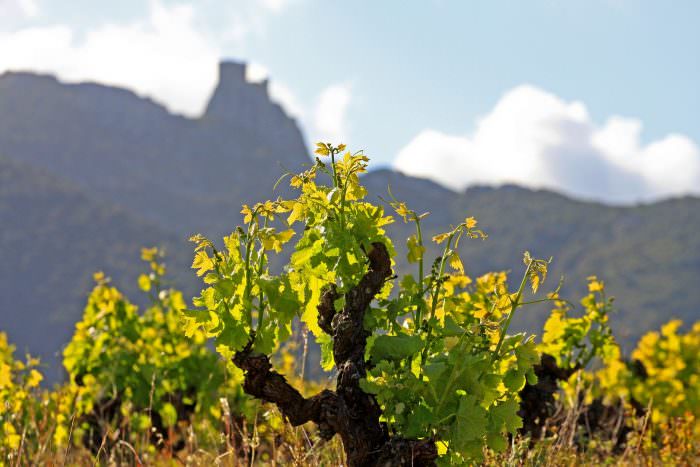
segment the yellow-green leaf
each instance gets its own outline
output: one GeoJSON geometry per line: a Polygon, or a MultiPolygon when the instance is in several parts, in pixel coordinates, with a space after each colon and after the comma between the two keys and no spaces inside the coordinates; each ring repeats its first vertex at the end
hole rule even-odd
{"type": "Polygon", "coordinates": [[[153,261],[158,253],[158,249],[155,247],[151,248],[142,248],[141,251],[141,259],[145,261],[153,261]]]}
{"type": "Polygon", "coordinates": [[[460,273],[464,274],[464,268],[461,259],[456,251],[455,251],[450,255],[449,259],[449,263],[452,268],[459,271],[460,273]]]}
{"type": "Polygon", "coordinates": [[[138,278],[138,284],[139,288],[145,292],[146,292],[150,291],[151,287],[151,281],[148,275],[144,274],[140,274],[138,278]]]}
{"type": "Polygon", "coordinates": [[[38,386],[39,384],[43,379],[43,375],[38,371],[36,369],[32,369],[30,372],[26,382],[27,387],[32,388],[38,386]]]}
{"type": "Polygon", "coordinates": [[[244,223],[249,224],[252,220],[253,216],[253,212],[250,208],[249,206],[244,204],[241,211],[240,210],[241,214],[244,214],[244,223]]]}
{"type": "Polygon", "coordinates": [[[287,221],[290,226],[294,224],[298,220],[303,219],[304,209],[304,205],[298,202],[293,205],[292,210],[287,220],[287,221]]]}
{"type": "Polygon", "coordinates": [[[418,262],[422,258],[425,251],[425,247],[419,244],[416,235],[411,235],[407,241],[407,250],[408,248],[407,258],[409,263],[414,263],[418,262]]]}
{"type": "Polygon", "coordinates": [[[193,269],[197,269],[197,275],[201,277],[204,274],[208,271],[213,269],[214,265],[213,261],[204,250],[199,250],[195,255],[192,266],[193,269]]]}
{"type": "Polygon", "coordinates": [[[432,240],[438,244],[442,243],[443,242],[449,238],[450,234],[449,231],[448,233],[444,233],[436,235],[432,237],[432,240]]]}

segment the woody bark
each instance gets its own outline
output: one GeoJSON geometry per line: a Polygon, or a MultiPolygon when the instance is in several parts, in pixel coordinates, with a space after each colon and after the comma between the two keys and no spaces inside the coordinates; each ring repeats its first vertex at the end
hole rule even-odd
{"type": "Polygon", "coordinates": [[[368,254],[369,268],[358,284],[345,294],[345,304],[342,310],[336,311],[333,303],[340,297],[334,285],[325,290],[318,306],[319,315],[318,320],[320,328],[333,338],[333,355],[338,373],[335,391],[325,390],[310,398],[305,398],[287,382],[283,376],[273,370],[268,356],[254,353],[251,345],[234,355],[233,362],[245,372],[244,391],[252,396],[275,404],[292,425],[296,426],[312,421],[318,426],[321,437],[327,440],[338,434],[342,440],[348,466],[433,466],[437,457],[437,449],[432,439],[406,439],[389,435],[385,425],[380,422],[381,410],[373,395],[365,393],[360,387],[360,380],[366,376],[365,355],[366,341],[370,334],[363,327],[364,315],[370,304],[392,273],[388,251],[383,243],[375,242],[368,254]]]}

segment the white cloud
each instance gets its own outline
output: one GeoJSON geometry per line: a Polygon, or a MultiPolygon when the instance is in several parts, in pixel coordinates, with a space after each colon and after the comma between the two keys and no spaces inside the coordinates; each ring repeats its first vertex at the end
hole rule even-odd
{"type": "MultiPolygon", "coordinates": [[[[25,70],[55,74],[66,82],[92,81],[129,88],[141,95],[148,96],[165,105],[172,111],[195,117],[201,114],[218,79],[217,68],[222,52],[215,38],[207,35],[197,28],[194,7],[188,4],[169,6],[158,0],[150,0],[148,18],[125,24],[108,24],[86,31],[79,41],[75,30],[65,25],[30,27],[7,33],[0,32],[0,73],[9,70],[25,70]]],[[[330,86],[320,99],[324,135],[330,129],[336,132],[344,126],[344,86],[330,86]],[[339,102],[342,106],[334,114],[332,106],[339,102]]],[[[281,104],[289,114],[305,122],[311,113],[290,88],[283,83],[272,80],[269,85],[270,98],[281,104]]],[[[259,82],[269,78],[268,67],[252,60],[246,68],[246,78],[252,82],[259,82]]],[[[255,14],[257,25],[262,21],[266,8],[278,14],[290,1],[277,1],[260,6],[255,14]]],[[[243,1],[242,17],[253,15],[255,4],[243,1]]],[[[15,9],[29,0],[11,2],[15,9]]],[[[10,8],[10,3],[1,3],[3,7],[10,8]]],[[[315,128],[312,120],[306,127],[315,128]]]]}
{"type": "Polygon", "coordinates": [[[290,87],[279,81],[271,80],[268,68],[264,65],[254,61],[248,63],[246,67],[246,80],[250,82],[261,82],[269,79],[268,90],[271,99],[281,105],[289,116],[296,118],[297,122],[309,130],[313,141],[320,139],[336,143],[347,140],[347,109],[351,99],[351,86],[345,83],[332,84],[322,89],[311,105],[307,102],[303,102],[290,87]]]}
{"type": "MultiPolygon", "coordinates": [[[[0,32],[0,73],[8,70],[35,71],[55,74],[66,82],[92,81],[129,88],[141,95],[148,96],[165,105],[172,111],[195,117],[201,114],[217,81],[217,65],[223,53],[219,45],[221,38],[206,35],[197,25],[196,11],[191,4],[177,4],[170,7],[160,0],[150,0],[148,18],[125,24],[108,24],[86,31],[81,40],[73,29],[63,24],[41,27],[30,27],[7,33],[0,32]]],[[[248,18],[258,31],[262,31],[267,10],[276,15],[289,5],[291,0],[269,0],[259,3],[246,0],[235,4],[218,5],[232,15],[229,24],[248,18]]],[[[271,98],[280,103],[290,115],[301,118],[305,115],[304,107],[289,88],[273,80],[269,85],[271,98]]],[[[33,0],[0,0],[0,13],[12,11],[36,15],[37,7],[33,0]]],[[[252,61],[246,68],[246,78],[253,83],[268,79],[269,73],[265,65],[252,61]]]]}
{"type": "Polygon", "coordinates": [[[351,86],[346,83],[339,83],[328,86],[321,92],[316,101],[313,116],[313,141],[322,140],[334,143],[339,143],[347,141],[348,137],[347,111],[351,98],[351,86]]]}
{"type": "Polygon", "coordinates": [[[268,80],[268,91],[270,99],[280,104],[289,116],[302,120],[306,115],[305,107],[293,91],[288,86],[283,83],[270,79],[270,74],[268,68],[264,65],[255,61],[251,61],[246,64],[245,78],[248,82],[255,83],[259,83],[268,80]]]}
{"type": "Polygon", "coordinates": [[[33,17],[37,16],[39,12],[39,8],[37,4],[34,0],[17,0],[21,10],[27,17],[33,17]]]}
{"type": "Polygon", "coordinates": [[[0,18],[35,18],[39,13],[39,6],[35,0],[0,0],[0,18]]]}
{"type": "Polygon", "coordinates": [[[220,51],[205,35],[193,26],[194,9],[188,5],[165,6],[158,1],[151,1],[149,19],[128,24],[108,24],[86,32],[82,41],[78,42],[72,29],[63,25],[22,29],[12,33],[0,34],[0,72],[7,70],[29,70],[55,73],[65,81],[78,81],[91,80],[106,84],[129,87],[138,93],[149,96],[167,105],[171,110],[191,115],[200,113],[217,79],[217,67],[220,51]]]}
{"type": "Polygon", "coordinates": [[[478,121],[474,133],[470,135],[451,135],[429,129],[422,131],[399,152],[393,164],[396,169],[408,174],[430,178],[454,189],[462,189],[469,185],[514,183],[530,187],[554,189],[583,198],[623,203],[691,193],[700,195],[700,147],[686,136],[673,134],[645,145],[640,140],[642,125],[639,120],[615,116],[610,118],[601,126],[592,121],[583,103],[577,101],[567,102],[534,86],[522,85],[507,92],[490,112],[478,121]]]}
{"type": "Polygon", "coordinates": [[[269,90],[270,98],[274,101],[280,103],[287,113],[289,115],[299,120],[305,118],[306,114],[304,106],[291,89],[282,83],[271,81],[269,85],[269,90]]]}
{"type": "MultiPolygon", "coordinates": [[[[166,105],[170,110],[190,116],[200,116],[217,81],[217,65],[223,53],[219,44],[227,39],[206,34],[198,25],[195,8],[191,4],[183,3],[170,6],[159,0],[150,0],[148,17],[125,24],[107,24],[89,30],[80,36],[69,26],[62,24],[38,27],[29,27],[6,33],[0,32],[0,73],[9,70],[24,70],[51,73],[68,82],[93,81],[105,84],[126,87],[166,105]]],[[[231,15],[231,24],[237,19],[246,22],[258,32],[263,30],[267,13],[278,14],[288,7],[290,0],[267,0],[261,3],[244,1],[218,6],[231,15]]],[[[11,13],[31,16],[39,13],[35,0],[0,0],[0,16],[11,13]]],[[[271,96],[281,102],[290,114],[301,114],[301,106],[288,88],[282,84],[271,82],[270,89],[271,96]]],[[[264,66],[253,62],[247,69],[248,80],[259,81],[267,78],[268,72],[264,66]]]]}
{"type": "Polygon", "coordinates": [[[217,11],[217,15],[224,21],[224,29],[219,35],[223,42],[228,42],[239,44],[244,43],[252,38],[264,38],[267,34],[270,20],[272,16],[278,16],[299,0],[200,0],[199,4],[205,3],[209,9],[217,11]]]}
{"type": "Polygon", "coordinates": [[[250,82],[261,82],[269,78],[269,72],[267,68],[263,65],[259,63],[253,61],[246,64],[246,80],[250,82]]]}
{"type": "MultiPolygon", "coordinates": [[[[268,86],[270,98],[281,105],[289,116],[295,118],[300,125],[306,129],[311,141],[323,140],[334,143],[347,142],[348,135],[347,112],[352,96],[351,87],[348,83],[339,83],[331,84],[324,88],[314,99],[305,101],[299,98],[295,92],[284,83],[274,80],[270,80],[268,86]]],[[[251,82],[259,82],[269,79],[269,70],[263,65],[252,61],[246,68],[246,79],[251,82]]]]}
{"type": "Polygon", "coordinates": [[[268,10],[274,13],[279,13],[285,9],[290,4],[290,0],[261,0],[261,4],[268,10]]]}

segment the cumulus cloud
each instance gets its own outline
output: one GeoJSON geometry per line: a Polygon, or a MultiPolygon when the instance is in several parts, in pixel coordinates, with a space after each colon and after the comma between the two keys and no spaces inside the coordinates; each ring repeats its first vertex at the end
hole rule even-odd
{"type": "Polygon", "coordinates": [[[246,63],[246,68],[245,72],[246,80],[250,82],[261,82],[265,80],[269,79],[269,71],[266,66],[254,61],[246,63]]]}
{"type": "Polygon", "coordinates": [[[533,86],[521,85],[507,92],[490,112],[478,121],[474,132],[469,135],[452,135],[430,129],[422,131],[399,152],[393,163],[394,168],[407,174],[429,178],[459,191],[470,185],[516,183],[524,186],[557,190],[582,198],[618,203],[626,203],[684,194],[700,194],[700,147],[686,136],[673,134],[647,144],[641,142],[642,124],[640,120],[616,116],[610,117],[602,126],[593,122],[584,104],[578,101],[569,102],[533,86]]]}
{"type": "MultiPolygon", "coordinates": [[[[201,114],[218,79],[216,66],[222,55],[221,43],[232,38],[209,36],[198,27],[195,8],[190,4],[182,3],[169,6],[158,0],[150,0],[147,18],[125,24],[108,24],[86,31],[81,37],[71,27],[62,24],[50,26],[28,27],[0,34],[0,71],[33,71],[55,74],[66,82],[94,81],[104,84],[125,87],[159,102],[175,112],[194,117],[201,114]]],[[[267,0],[261,3],[244,0],[233,4],[226,4],[225,13],[233,15],[226,20],[234,27],[239,20],[254,26],[258,34],[263,28],[266,13],[279,14],[295,0],[267,0]]],[[[282,105],[288,114],[303,121],[311,113],[290,88],[283,83],[271,79],[269,90],[271,98],[282,105]]],[[[39,13],[35,0],[0,0],[0,16],[14,15],[33,16],[39,13]]],[[[246,79],[252,82],[258,82],[269,78],[269,71],[263,64],[253,61],[246,66],[246,79]]]]}
{"type": "Polygon", "coordinates": [[[168,7],[157,1],[151,1],[148,19],[127,24],[109,24],[87,31],[80,42],[70,27],[64,25],[28,28],[0,35],[0,72],[7,70],[30,70],[54,73],[66,81],[96,81],[101,83],[128,87],[141,94],[146,95],[166,104],[171,110],[190,115],[200,113],[217,79],[217,63],[221,53],[217,46],[194,26],[194,11],[191,5],[182,4],[168,7]]]}
{"type": "Polygon", "coordinates": [[[31,18],[36,17],[39,13],[39,6],[35,0],[0,0],[0,18],[31,18]]]}
{"type": "MultiPolygon", "coordinates": [[[[175,112],[194,117],[201,115],[218,78],[218,63],[222,54],[221,46],[222,38],[208,35],[198,27],[196,12],[191,4],[181,3],[170,6],[159,0],[150,0],[148,17],[124,24],[106,24],[79,35],[71,27],[61,24],[51,26],[27,27],[10,32],[0,32],[0,73],[10,70],[52,73],[67,82],[91,81],[128,88],[141,95],[151,97],[175,112]]],[[[288,85],[272,79],[268,86],[271,99],[281,104],[288,114],[296,118],[314,135],[321,135],[334,140],[346,130],[345,111],[350,97],[349,86],[342,84],[332,85],[321,92],[315,103],[301,101],[288,85]]],[[[258,4],[246,0],[238,3],[238,19],[256,19],[247,23],[260,26],[267,11],[277,15],[294,0],[269,0],[258,4]]],[[[37,12],[35,0],[0,0],[0,12],[31,15],[37,12]]],[[[269,79],[269,69],[264,65],[253,60],[246,68],[246,78],[253,83],[269,79]]]]}
{"type": "Polygon", "coordinates": [[[345,125],[345,109],[349,100],[349,87],[342,84],[331,85],[321,91],[316,99],[315,109],[307,103],[302,101],[290,87],[283,83],[270,78],[270,72],[266,66],[253,60],[246,65],[246,81],[257,83],[268,80],[268,91],[271,99],[281,105],[285,110],[287,114],[295,118],[303,125],[307,127],[315,134],[338,134],[345,125]],[[343,108],[337,109],[332,108],[340,101],[343,108]],[[309,122],[312,113],[316,118],[309,122]],[[330,115],[330,124],[327,119],[330,115]]]}
{"type": "Polygon", "coordinates": [[[351,86],[347,83],[337,83],[329,86],[322,90],[317,99],[314,107],[313,116],[313,135],[314,140],[322,140],[332,142],[339,142],[346,141],[348,136],[347,110],[351,99],[351,86]]]}
{"type": "Polygon", "coordinates": [[[268,87],[271,100],[280,103],[287,113],[288,115],[293,117],[300,121],[305,119],[307,113],[303,104],[293,91],[288,86],[283,83],[274,80],[270,82],[269,87],[268,87]]]}
{"type": "MultiPolygon", "coordinates": [[[[347,141],[348,133],[347,112],[352,97],[351,86],[347,83],[334,83],[323,88],[313,99],[305,100],[300,99],[294,91],[284,83],[274,80],[270,80],[268,87],[270,98],[281,105],[290,116],[294,117],[301,126],[305,129],[312,142],[322,140],[336,143],[347,141]]],[[[252,82],[260,82],[269,78],[269,72],[264,65],[253,62],[248,65],[246,71],[246,79],[252,82]]]]}
{"type": "Polygon", "coordinates": [[[256,38],[264,38],[267,34],[271,17],[280,15],[288,9],[291,5],[301,0],[199,0],[199,5],[203,4],[210,9],[215,10],[220,18],[225,24],[223,31],[219,33],[219,37],[225,42],[230,42],[240,44],[256,38]]]}
{"type": "MultiPolygon", "coordinates": [[[[166,105],[172,111],[190,116],[200,116],[217,81],[217,63],[223,54],[220,45],[222,38],[211,36],[198,27],[195,7],[186,3],[168,5],[158,0],[150,0],[148,17],[128,23],[107,24],[91,29],[80,35],[72,28],[63,24],[38,27],[28,27],[9,32],[0,32],[0,73],[9,70],[26,70],[56,74],[63,80],[70,82],[91,81],[126,87],[166,105]]],[[[278,14],[288,7],[290,0],[267,0],[261,3],[240,2],[224,10],[232,15],[230,21],[235,27],[235,20],[246,20],[262,31],[266,13],[278,14]]],[[[0,16],[15,15],[34,16],[39,13],[35,0],[0,0],[0,16]]],[[[274,81],[270,86],[271,95],[284,105],[290,114],[300,113],[301,106],[287,87],[274,81]]],[[[247,68],[249,80],[258,81],[267,78],[268,72],[264,66],[254,63],[247,68]]]]}
{"type": "Polygon", "coordinates": [[[274,13],[278,13],[285,9],[289,4],[291,0],[261,0],[261,4],[268,10],[274,13]]]}

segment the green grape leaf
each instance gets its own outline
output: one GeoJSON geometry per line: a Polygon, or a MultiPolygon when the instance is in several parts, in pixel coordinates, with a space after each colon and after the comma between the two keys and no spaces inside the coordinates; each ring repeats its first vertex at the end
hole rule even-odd
{"type": "Polygon", "coordinates": [[[496,452],[502,452],[506,450],[508,446],[507,440],[505,438],[501,433],[495,433],[491,432],[487,434],[486,442],[487,440],[487,446],[491,449],[496,452]]]}
{"type": "Polygon", "coordinates": [[[523,426],[521,417],[517,415],[517,413],[520,407],[518,401],[514,399],[509,399],[491,408],[489,412],[490,418],[490,429],[495,432],[499,432],[505,428],[506,431],[510,433],[515,434],[517,430],[523,426]]]}
{"type": "Polygon", "coordinates": [[[428,377],[430,381],[436,381],[443,375],[444,375],[448,367],[446,363],[437,361],[439,362],[433,362],[429,363],[424,366],[424,374],[428,377]]]}
{"type": "Polygon", "coordinates": [[[374,341],[370,354],[375,361],[382,360],[401,360],[417,354],[423,348],[423,341],[419,336],[404,334],[390,336],[386,335],[378,336],[374,341]]]}
{"type": "Polygon", "coordinates": [[[478,457],[481,450],[481,438],[487,433],[487,411],[479,405],[476,397],[472,395],[461,397],[456,415],[456,421],[451,432],[451,437],[452,443],[457,450],[466,454],[470,457],[478,457]]]}
{"type": "Polygon", "coordinates": [[[503,384],[511,391],[516,392],[521,390],[524,386],[526,381],[524,373],[519,370],[520,369],[512,368],[505,373],[503,380],[503,384]]]}
{"type": "Polygon", "coordinates": [[[234,294],[235,286],[231,279],[224,279],[218,280],[214,286],[215,290],[225,297],[229,297],[234,294]]]}
{"type": "Polygon", "coordinates": [[[408,250],[407,255],[407,259],[409,263],[415,263],[419,262],[425,252],[425,247],[420,245],[415,234],[409,237],[407,241],[407,248],[408,250]]]}
{"type": "Polygon", "coordinates": [[[324,333],[317,337],[317,342],[320,346],[321,350],[321,365],[324,371],[330,371],[334,368],[335,363],[333,355],[333,346],[332,342],[331,337],[324,333]]]}
{"type": "Polygon", "coordinates": [[[250,337],[247,326],[242,321],[234,321],[232,316],[228,313],[222,314],[223,329],[216,339],[217,345],[223,345],[235,351],[241,350],[248,342],[250,337]]]}
{"type": "Polygon", "coordinates": [[[435,422],[435,418],[429,408],[423,405],[419,405],[413,409],[406,415],[405,429],[404,436],[411,438],[416,438],[426,436],[426,428],[430,426],[435,422]]]}
{"type": "Polygon", "coordinates": [[[323,240],[319,239],[314,242],[309,246],[298,250],[292,254],[290,263],[295,269],[299,270],[303,267],[309,262],[311,258],[315,256],[321,252],[323,245],[323,240]]]}
{"type": "Polygon", "coordinates": [[[527,371],[526,375],[526,379],[528,384],[533,385],[533,386],[537,384],[538,380],[538,378],[533,368],[531,368],[527,371]]]}
{"type": "Polygon", "coordinates": [[[529,340],[529,341],[515,348],[515,352],[519,368],[526,369],[540,362],[540,356],[535,343],[534,340],[529,340]]]}
{"type": "Polygon", "coordinates": [[[441,336],[448,337],[459,337],[465,334],[466,331],[456,322],[452,316],[446,315],[444,319],[444,327],[440,328],[438,331],[441,336]]]}

